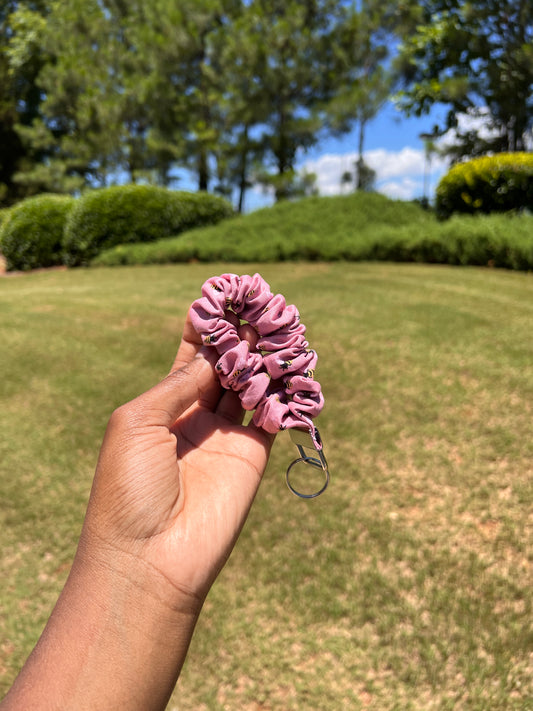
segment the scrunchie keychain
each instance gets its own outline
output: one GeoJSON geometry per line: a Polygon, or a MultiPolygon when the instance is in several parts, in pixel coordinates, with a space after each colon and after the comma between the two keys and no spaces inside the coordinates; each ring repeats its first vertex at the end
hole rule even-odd
{"type": "Polygon", "coordinates": [[[287,484],[293,493],[303,498],[314,498],[325,490],[329,482],[329,473],[319,433],[313,422],[322,409],[324,402],[320,384],[313,378],[318,356],[310,347],[304,336],[306,330],[294,305],[287,305],[282,294],[273,295],[269,286],[259,274],[238,276],[231,273],[209,278],[202,286],[202,296],[193,303],[191,309],[192,324],[201,337],[204,344],[215,348],[220,357],[216,364],[216,369],[223,387],[238,392],[243,408],[250,411],[255,410],[252,420],[258,426],[271,433],[289,429],[300,455],[288,468],[286,476],[287,484]],[[303,463],[318,467],[324,472],[325,482],[320,490],[310,494],[299,492],[290,484],[291,467],[303,463]],[[228,317],[231,313],[254,328],[258,335],[256,351],[251,351],[248,341],[240,339],[236,327],[228,317]],[[305,455],[305,448],[313,449],[313,456],[305,455]]]}

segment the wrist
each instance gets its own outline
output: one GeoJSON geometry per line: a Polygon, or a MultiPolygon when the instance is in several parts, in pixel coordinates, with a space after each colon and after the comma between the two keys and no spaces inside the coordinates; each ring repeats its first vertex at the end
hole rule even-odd
{"type": "MultiPolygon", "coordinates": [[[[80,539],[70,576],[75,581],[78,577],[88,579],[98,603],[106,608],[115,607],[134,611],[138,607],[145,612],[149,611],[152,616],[172,623],[175,618],[177,623],[189,618],[196,620],[201,610],[205,597],[195,590],[179,587],[143,555],[143,543],[134,544],[132,549],[117,546],[90,534],[86,535],[85,530],[80,539]]],[[[175,566],[179,566],[178,559],[175,566]]]]}
{"type": "Polygon", "coordinates": [[[127,552],[117,550],[100,542],[96,546],[83,535],[67,582],[42,636],[6,700],[6,708],[58,708],[84,710],[126,708],[130,711],[165,708],[179,675],[201,607],[201,600],[188,592],[179,590],[150,564],[127,552]],[[46,688],[46,702],[42,696],[42,688],[46,688]]]}

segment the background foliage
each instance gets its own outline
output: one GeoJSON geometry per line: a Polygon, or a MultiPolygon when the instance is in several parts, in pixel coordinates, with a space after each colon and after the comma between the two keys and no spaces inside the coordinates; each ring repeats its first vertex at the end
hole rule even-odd
{"type": "Polygon", "coordinates": [[[417,21],[405,34],[400,50],[399,67],[407,87],[401,95],[400,104],[408,113],[423,114],[438,102],[449,108],[444,123],[435,127],[436,135],[452,128],[456,133],[456,141],[449,151],[455,159],[482,155],[491,152],[521,151],[531,147],[531,131],[533,124],[533,5],[526,0],[485,0],[478,2],[463,0],[424,0],[411,9],[417,21]],[[460,124],[460,117],[470,118],[464,128],[460,124]]]}
{"type": "Polygon", "coordinates": [[[64,261],[63,238],[66,220],[75,202],[73,197],[56,195],[40,195],[23,201],[9,211],[4,223],[0,219],[0,252],[6,260],[7,270],[24,270],[61,265],[64,261]]]}
{"type": "MultiPolygon", "coordinates": [[[[228,201],[208,194],[176,192],[154,186],[114,186],[89,192],[80,199],[29,198],[11,211],[16,218],[0,227],[0,250],[4,251],[8,269],[25,269],[62,264],[72,266],[141,264],[201,261],[205,262],[236,260],[243,262],[369,260],[491,266],[523,270],[533,269],[533,218],[529,213],[472,217],[455,217],[445,223],[439,222],[433,213],[414,203],[391,200],[380,194],[358,192],[351,195],[326,198],[317,197],[282,203],[244,216],[235,217],[228,201]]],[[[450,182],[450,196],[462,203],[467,190],[474,196],[490,195],[490,187],[465,186],[462,180],[450,182]]],[[[508,176],[509,186],[521,176],[512,168],[508,176]]],[[[530,194],[524,187],[519,196],[519,205],[530,194]]],[[[530,187],[527,171],[522,177],[530,187]]],[[[499,169],[498,175],[505,176],[507,171],[499,169]]]]}
{"type": "Polygon", "coordinates": [[[213,224],[233,214],[232,207],[225,199],[205,193],[178,192],[155,186],[130,185],[126,186],[117,186],[91,191],[76,201],[66,221],[62,245],[64,252],[64,262],[70,266],[86,265],[101,251],[118,244],[149,242],[177,234],[194,227],[213,224]]]}
{"type": "MultiPolygon", "coordinates": [[[[384,60],[389,52],[376,21],[360,20],[364,16],[349,3],[328,0],[269,2],[262,0],[159,0],[124,3],[113,0],[45,0],[38,5],[22,0],[10,4],[2,28],[14,113],[12,127],[21,142],[21,158],[10,179],[28,190],[70,191],[86,185],[105,185],[124,173],[132,183],[145,179],[165,186],[176,180],[176,168],[188,168],[197,176],[199,190],[211,188],[226,196],[235,186],[240,207],[250,181],[273,182],[279,198],[284,197],[298,150],[315,144],[326,127],[330,101],[349,80],[352,92],[343,94],[343,131],[359,118],[357,108],[370,74],[365,63],[374,54],[384,60]],[[17,122],[16,107],[25,103],[25,97],[17,95],[20,79],[33,85],[38,100],[26,122],[17,122]],[[365,58],[354,50],[365,39],[365,58]]],[[[365,120],[376,112],[367,107],[365,120]]],[[[366,10],[376,4],[364,0],[366,10]]]]}
{"type": "Polygon", "coordinates": [[[533,270],[533,217],[529,215],[470,217],[455,217],[444,223],[438,221],[434,214],[413,203],[391,200],[382,195],[359,192],[348,196],[307,198],[294,203],[283,203],[203,229],[193,230],[180,236],[145,245],[121,245],[99,255],[92,264],[101,265],[141,264],[198,261],[220,261],[268,262],[306,260],[311,261],[360,261],[364,260],[494,266],[522,270],[533,270]]]}
{"type": "Polygon", "coordinates": [[[357,186],[369,181],[362,160],[366,127],[383,105],[401,89],[399,106],[408,113],[422,114],[438,103],[448,108],[446,120],[434,129],[435,138],[450,128],[459,130],[451,150],[455,158],[504,151],[524,150],[530,146],[533,117],[533,5],[525,0],[470,2],[466,0],[358,0],[267,1],[263,0],[132,0],[7,0],[0,9],[0,204],[9,205],[25,196],[44,191],[72,192],[88,186],[105,186],[120,180],[175,185],[183,169],[193,172],[200,190],[211,190],[227,196],[233,194],[240,210],[249,185],[260,182],[273,188],[279,200],[290,195],[297,154],[316,144],[327,133],[341,134],[358,126],[357,186]],[[468,128],[462,130],[460,118],[469,117],[468,128]]]}

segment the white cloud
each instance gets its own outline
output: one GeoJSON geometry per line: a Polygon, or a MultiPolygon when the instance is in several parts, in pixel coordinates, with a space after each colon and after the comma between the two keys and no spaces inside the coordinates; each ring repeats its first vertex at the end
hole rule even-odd
{"type": "Polygon", "coordinates": [[[476,132],[480,138],[487,140],[498,136],[498,132],[494,128],[490,126],[490,110],[486,107],[480,107],[474,110],[464,113],[457,114],[457,129],[451,129],[444,134],[437,142],[437,146],[442,149],[447,149],[455,145],[457,141],[457,133],[462,134],[472,131],[476,132]]]}
{"type": "MultiPolygon", "coordinates": [[[[376,189],[391,197],[407,200],[422,196],[424,189],[424,175],[426,168],[426,158],[424,149],[417,149],[407,146],[397,151],[393,151],[382,148],[364,151],[364,160],[376,173],[376,189]]],[[[321,195],[332,195],[347,191],[341,184],[341,177],[346,172],[353,172],[358,155],[355,151],[343,154],[326,154],[314,160],[309,160],[302,163],[301,170],[317,174],[317,186],[321,195]]],[[[430,166],[429,193],[433,191],[437,181],[446,169],[446,162],[441,158],[432,155],[430,166]]]]}

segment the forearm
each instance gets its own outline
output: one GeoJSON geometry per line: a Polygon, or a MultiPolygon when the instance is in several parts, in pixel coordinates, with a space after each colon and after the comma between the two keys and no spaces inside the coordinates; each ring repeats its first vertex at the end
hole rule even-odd
{"type": "Polygon", "coordinates": [[[108,559],[94,559],[82,551],[78,553],[68,580],[40,640],[0,708],[4,711],[23,709],[45,711],[74,709],[78,711],[121,711],[154,711],[165,708],[184,660],[201,605],[199,601],[175,590],[169,582],[149,565],[122,553],[108,559]]]}

